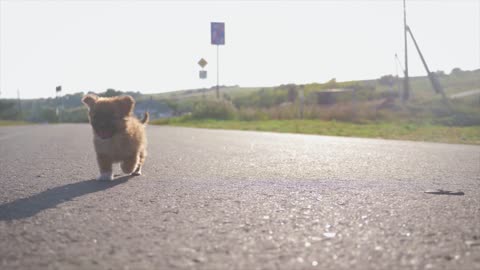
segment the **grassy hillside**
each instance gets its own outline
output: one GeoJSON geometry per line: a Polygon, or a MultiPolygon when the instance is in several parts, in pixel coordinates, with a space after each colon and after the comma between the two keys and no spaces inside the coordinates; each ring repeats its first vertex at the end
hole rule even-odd
{"type": "MultiPolygon", "coordinates": [[[[272,87],[245,88],[239,86],[221,87],[222,102],[216,102],[215,88],[196,89],[154,94],[142,94],[138,92],[124,92],[112,89],[99,93],[103,96],[113,96],[121,94],[131,94],[137,101],[137,107],[144,110],[156,111],[158,115],[162,114],[173,116],[191,115],[196,119],[212,118],[217,119],[231,119],[248,121],[261,120],[284,120],[302,118],[328,121],[333,120],[355,123],[409,121],[420,121],[446,125],[477,125],[478,121],[480,99],[478,95],[454,100],[448,108],[440,101],[440,96],[435,94],[427,77],[411,77],[412,99],[406,104],[402,104],[399,99],[402,80],[391,75],[387,75],[377,79],[360,81],[337,82],[334,78],[324,83],[313,83],[302,85],[289,84],[272,87]],[[318,104],[319,95],[330,89],[346,89],[351,91],[336,95],[334,104],[326,105],[318,104]],[[303,114],[302,116],[300,99],[304,95],[303,114]]],[[[84,93],[67,94],[59,100],[53,98],[25,100],[20,101],[0,99],[0,120],[18,120],[36,122],[87,122],[86,111],[80,100],[84,93]],[[56,106],[63,108],[59,117],[56,113],[56,106]]],[[[480,89],[480,70],[466,71],[456,69],[447,75],[442,72],[436,73],[448,96],[449,95],[473,89],[480,89]]]]}
{"type": "MultiPolygon", "coordinates": [[[[254,89],[244,89],[238,88],[222,89],[224,99],[220,101],[215,99],[213,90],[205,91],[201,97],[190,92],[183,92],[181,97],[170,101],[176,105],[183,116],[155,121],[152,123],[207,128],[253,130],[313,134],[427,141],[455,143],[480,144],[480,96],[476,95],[450,100],[446,103],[433,90],[427,77],[411,77],[411,99],[405,104],[400,99],[403,81],[390,75],[374,80],[339,82],[333,79],[325,83],[315,83],[303,85],[284,85],[254,89]],[[323,94],[328,93],[332,89],[336,89],[334,102],[327,104],[319,103],[323,94]],[[303,94],[304,98],[303,106],[300,101],[303,94]]],[[[447,96],[474,89],[480,89],[480,70],[472,71],[457,71],[447,75],[439,72],[437,77],[442,85],[447,96]]]]}

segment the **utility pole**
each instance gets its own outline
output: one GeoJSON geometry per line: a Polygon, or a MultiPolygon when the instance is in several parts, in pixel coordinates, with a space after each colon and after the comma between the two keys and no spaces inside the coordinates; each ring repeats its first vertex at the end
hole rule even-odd
{"type": "Polygon", "coordinates": [[[430,71],[422,53],[421,53],[420,49],[412,32],[410,28],[407,25],[407,29],[413,41],[419,55],[426,71],[429,79],[435,92],[438,94],[439,92],[442,96],[442,98],[445,103],[448,103],[448,98],[447,98],[443,88],[438,81],[437,76],[436,78],[435,74],[430,71]]]}
{"type": "Polygon", "coordinates": [[[404,103],[409,99],[410,95],[410,88],[408,70],[408,60],[407,41],[407,32],[406,13],[406,6],[405,1],[407,0],[403,0],[404,20],[404,40],[405,60],[405,67],[404,88],[402,98],[402,100],[404,103]]]}

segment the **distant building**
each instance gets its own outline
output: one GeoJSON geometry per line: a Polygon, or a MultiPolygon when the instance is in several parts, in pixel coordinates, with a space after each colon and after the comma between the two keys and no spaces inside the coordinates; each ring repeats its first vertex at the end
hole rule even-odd
{"type": "Polygon", "coordinates": [[[346,88],[338,88],[334,89],[329,89],[323,90],[316,92],[317,102],[317,104],[321,105],[325,105],[334,104],[337,102],[337,98],[341,95],[346,94],[354,94],[354,89],[346,88]]]}

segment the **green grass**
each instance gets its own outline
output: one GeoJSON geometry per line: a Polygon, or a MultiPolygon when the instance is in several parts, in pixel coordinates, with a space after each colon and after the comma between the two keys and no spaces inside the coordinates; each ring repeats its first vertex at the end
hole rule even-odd
{"type": "Polygon", "coordinates": [[[449,143],[476,144],[480,144],[480,126],[460,127],[452,127],[428,124],[396,123],[381,123],[359,124],[331,121],[307,120],[278,120],[256,121],[243,121],[229,120],[225,121],[213,120],[185,120],[181,119],[161,120],[153,121],[153,124],[215,129],[223,129],[246,130],[309,134],[355,137],[378,138],[449,143]]]}
{"type": "Polygon", "coordinates": [[[30,124],[30,123],[22,121],[18,121],[4,120],[0,120],[0,126],[11,126],[22,125],[26,125],[30,124]]]}

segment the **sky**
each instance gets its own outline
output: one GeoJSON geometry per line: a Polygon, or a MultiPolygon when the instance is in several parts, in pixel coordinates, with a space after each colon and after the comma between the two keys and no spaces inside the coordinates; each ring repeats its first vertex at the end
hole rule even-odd
{"type": "MultiPolygon", "coordinates": [[[[401,74],[395,63],[395,54],[404,62],[403,16],[402,1],[165,1],[59,1],[38,1],[0,0],[0,98],[14,98],[20,92],[21,98],[55,97],[55,87],[61,84],[64,94],[93,91],[101,92],[109,88],[125,91],[139,91],[143,93],[156,93],[216,86],[217,60],[217,47],[210,44],[210,22],[225,22],[225,45],[218,47],[220,85],[239,85],[245,87],[270,86],[291,83],[301,84],[327,81],[335,77],[337,81],[373,79],[389,74],[401,74]],[[197,62],[202,58],[206,58],[208,78],[200,81],[198,73],[201,69],[197,62]]],[[[407,0],[407,20],[431,70],[442,70],[448,73],[455,67],[471,70],[480,68],[480,0],[423,1],[407,0]]],[[[411,40],[409,40],[409,72],[411,76],[423,76],[425,72],[411,40]]]]}

